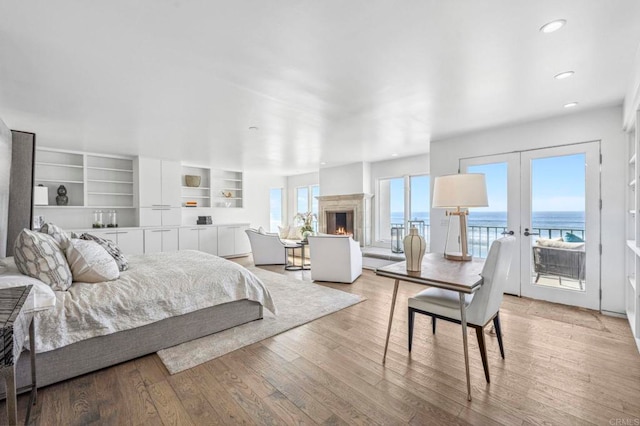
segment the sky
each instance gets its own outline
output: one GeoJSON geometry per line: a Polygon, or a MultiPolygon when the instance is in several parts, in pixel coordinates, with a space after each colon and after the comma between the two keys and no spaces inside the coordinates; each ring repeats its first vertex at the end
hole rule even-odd
{"type": "MultiPolygon", "coordinates": [[[[585,201],[585,154],[580,154],[543,158],[532,160],[532,210],[537,212],[584,211],[585,201]]],[[[473,208],[478,212],[507,212],[507,163],[494,163],[490,164],[473,166],[468,168],[469,173],[484,173],[486,177],[489,206],[485,208],[473,208]]],[[[411,195],[411,203],[413,211],[428,211],[429,189],[429,176],[417,176],[412,178],[411,195]]],[[[391,212],[402,212],[404,208],[404,179],[400,178],[390,179],[391,203],[391,212]]]]}
{"type": "MultiPolygon", "coordinates": [[[[572,155],[534,159],[531,166],[532,200],[532,211],[584,211],[585,205],[585,153],[572,155]]],[[[507,163],[495,163],[491,164],[468,167],[468,171],[472,173],[484,173],[486,177],[489,207],[473,209],[476,211],[507,211],[507,163]]]]}

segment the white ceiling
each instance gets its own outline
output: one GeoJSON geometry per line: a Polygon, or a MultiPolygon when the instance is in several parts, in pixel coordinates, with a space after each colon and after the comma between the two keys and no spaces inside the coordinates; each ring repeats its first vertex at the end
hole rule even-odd
{"type": "Polygon", "coordinates": [[[581,103],[571,111],[621,103],[632,72],[632,62],[640,40],[640,1],[634,0],[415,0],[314,0],[164,1],[0,0],[0,116],[11,128],[37,132],[40,145],[92,151],[175,158],[229,168],[260,170],[288,174],[317,170],[322,160],[329,166],[352,161],[373,161],[429,151],[429,140],[498,125],[569,113],[562,105],[572,100],[581,103]],[[564,17],[568,25],[551,35],[537,31],[545,22],[564,17]],[[564,70],[575,70],[575,76],[558,82],[552,76],[564,70]]]}

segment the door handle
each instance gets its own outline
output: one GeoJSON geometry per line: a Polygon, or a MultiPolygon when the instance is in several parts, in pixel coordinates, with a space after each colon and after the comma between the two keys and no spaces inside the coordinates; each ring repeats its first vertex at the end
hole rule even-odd
{"type": "Polygon", "coordinates": [[[511,231],[506,231],[506,230],[500,234],[505,235],[509,235],[513,236],[515,234],[514,231],[510,230],[511,231]]]}
{"type": "Polygon", "coordinates": [[[533,233],[529,232],[529,228],[525,228],[524,235],[524,236],[537,235],[541,235],[538,233],[533,233]]]}

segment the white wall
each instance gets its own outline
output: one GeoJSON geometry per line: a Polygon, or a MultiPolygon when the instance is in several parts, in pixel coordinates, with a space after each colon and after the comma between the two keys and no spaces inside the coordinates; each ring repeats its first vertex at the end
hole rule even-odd
{"type": "Polygon", "coordinates": [[[625,128],[629,129],[635,121],[636,112],[640,107],[640,47],[639,45],[635,58],[632,77],[624,100],[624,120],[625,128]]]}
{"type": "Polygon", "coordinates": [[[322,168],[319,173],[320,193],[321,196],[328,195],[344,195],[364,193],[370,193],[370,163],[360,162],[345,165],[333,167],[322,168]]]}
{"type": "MultiPolygon", "coordinates": [[[[601,228],[603,251],[601,263],[602,285],[602,310],[620,313],[624,312],[624,290],[625,276],[624,272],[625,244],[625,173],[627,161],[627,146],[625,134],[622,130],[622,107],[608,107],[522,124],[431,142],[431,185],[434,177],[458,172],[459,158],[487,155],[598,140],[600,140],[603,157],[601,172],[601,180],[603,207],[601,217],[601,228]]],[[[443,251],[447,227],[441,223],[445,217],[443,209],[431,209],[431,251],[443,251]]]]}

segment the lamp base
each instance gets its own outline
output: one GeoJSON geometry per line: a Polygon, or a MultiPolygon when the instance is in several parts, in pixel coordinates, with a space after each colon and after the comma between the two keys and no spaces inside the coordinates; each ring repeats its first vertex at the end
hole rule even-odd
{"type": "Polygon", "coordinates": [[[452,252],[450,253],[444,253],[444,257],[449,260],[462,261],[470,261],[473,259],[471,255],[467,254],[466,255],[459,252],[452,252]]]}

